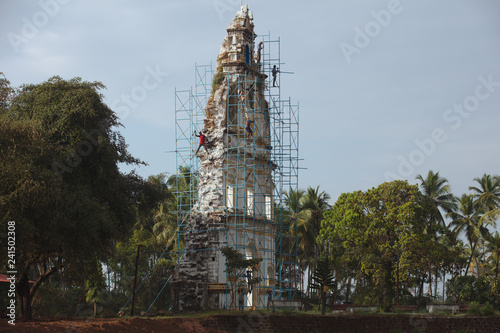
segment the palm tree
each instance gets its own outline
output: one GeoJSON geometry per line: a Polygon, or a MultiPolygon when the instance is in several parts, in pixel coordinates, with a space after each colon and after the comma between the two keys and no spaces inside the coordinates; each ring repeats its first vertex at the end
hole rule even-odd
{"type": "Polygon", "coordinates": [[[314,188],[308,187],[302,199],[302,209],[299,215],[300,225],[300,231],[303,236],[303,246],[305,251],[303,253],[303,260],[307,260],[309,271],[309,277],[308,281],[311,281],[311,273],[316,268],[320,250],[316,240],[319,234],[324,212],[331,208],[331,206],[328,202],[330,199],[330,195],[323,191],[320,192],[319,187],[314,188]]]}
{"type": "MultiPolygon", "coordinates": [[[[304,194],[304,190],[299,189],[295,191],[292,187],[288,192],[285,193],[285,203],[289,210],[291,229],[290,229],[292,236],[296,237],[298,266],[304,270],[309,267],[310,261],[309,259],[314,250],[315,238],[314,230],[310,227],[302,217],[302,203],[304,194]]],[[[303,285],[303,281],[301,281],[301,285],[303,285]]]]}
{"type": "Polygon", "coordinates": [[[290,188],[289,192],[285,192],[285,202],[288,208],[290,209],[291,217],[293,219],[297,218],[298,213],[302,210],[302,206],[301,202],[304,195],[304,190],[299,189],[295,190],[292,188],[290,188]]]}
{"type": "Polygon", "coordinates": [[[313,226],[317,237],[321,227],[321,222],[323,218],[323,213],[329,209],[331,209],[331,205],[327,202],[330,200],[330,195],[323,191],[319,193],[319,186],[315,188],[309,187],[303,197],[302,206],[302,210],[304,218],[313,226]]]}
{"type": "MultiPolygon", "coordinates": [[[[431,209],[430,214],[430,221],[434,223],[428,225],[430,226],[438,225],[442,227],[443,232],[451,242],[453,238],[452,234],[447,227],[441,211],[450,212],[455,208],[454,200],[448,180],[444,177],[440,177],[439,172],[434,173],[432,170],[429,170],[425,180],[422,175],[419,175],[415,178],[421,182],[420,188],[426,199],[430,204],[431,209]]],[[[435,274],[436,276],[436,286],[439,273],[439,268],[436,268],[435,274]]],[[[437,233],[430,231],[435,237],[436,242],[440,241],[437,237],[437,233]]],[[[444,282],[445,276],[445,271],[442,274],[444,282]]],[[[429,276],[432,277],[432,272],[429,270],[429,276]]]]}
{"type": "Polygon", "coordinates": [[[289,210],[291,225],[291,232],[293,236],[297,237],[298,254],[299,264],[301,267],[305,262],[307,266],[307,260],[312,252],[311,252],[314,247],[315,241],[315,235],[314,230],[303,217],[303,206],[304,190],[299,189],[295,191],[292,187],[285,195],[285,202],[289,210]]]}
{"type": "Polygon", "coordinates": [[[446,226],[444,218],[439,209],[443,209],[447,213],[452,211],[455,207],[453,194],[452,196],[447,179],[439,176],[439,172],[434,173],[431,169],[425,179],[420,175],[415,178],[421,182],[420,187],[423,193],[430,201],[433,207],[433,211],[431,212],[431,216],[435,221],[439,223],[444,227],[446,226]]]}
{"type": "Polygon", "coordinates": [[[154,221],[153,230],[158,242],[165,242],[169,240],[177,230],[177,223],[176,214],[171,213],[175,211],[175,200],[169,200],[159,203],[154,212],[153,221],[154,221]]]}
{"type": "MultiPolygon", "coordinates": [[[[483,174],[482,178],[474,178],[474,181],[477,182],[478,186],[470,186],[469,189],[473,191],[477,210],[484,214],[479,221],[482,225],[490,225],[494,227],[497,225],[495,221],[498,216],[497,212],[500,206],[500,180],[499,176],[494,176],[483,174]]],[[[482,253],[484,256],[485,248],[485,236],[481,240],[482,253]]]]}
{"type": "Polygon", "coordinates": [[[447,214],[453,219],[449,226],[454,227],[454,232],[457,233],[463,232],[470,246],[471,252],[466,268],[465,275],[467,275],[471,262],[473,258],[475,249],[481,235],[481,231],[482,227],[479,222],[480,218],[480,212],[477,211],[473,196],[472,194],[463,194],[461,198],[456,198],[458,204],[456,210],[447,214]]]}
{"type": "Polygon", "coordinates": [[[181,222],[191,209],[195,203],[198,197],[197,195],[198,185],[198,175],[189,167],[180,166],[177,173],[169,177],[167,181],[167,184],[174,195],[175,199],[178,222],[181,222]]]}
{"type": "Polygon", "coordinates": [[[500,236],[498,232],[495,232],[495,234],[490,234],[487,238],[487,242],[486,246],[488,251],[490,254],[489,259],[494,262],[495,271],[494,269],[495,275],[495,281],[498,277],[499,270],[500,252],[500,236]]]}
{"type": "Polygon", "coordinates": [[[148,205],[143,209],[138,211],[139,218],[135,225],[138,230],[144,230],[153,231],[155,225],[158,221],[157,214],[158,216],[158,209],[163,210],[163,206],[168,202],[173,202],[173,196],[168,187],[166,180],[166,175],[163,173],[161,173],[157,175],[152,175],[148,177],[147,182],[156,193],[156,199],[153,206],[148,205]]]}
{"type": "Polygon", "coordinates": [[[479,187],[471,186],[468,188],[474,192],[475,192],[476,203],[478,207],[475,208],[482,209],[486,212],[492,211],[498,209],[500,206],[500,177],[498,176],[491,177],[491,175],[484,174],[481,178],[474,178],[474,181],[478,183],[479,187]]]}

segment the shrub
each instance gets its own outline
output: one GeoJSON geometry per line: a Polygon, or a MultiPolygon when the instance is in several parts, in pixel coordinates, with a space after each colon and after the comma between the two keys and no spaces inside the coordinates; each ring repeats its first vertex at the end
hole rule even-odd
{"type": "Polygon", "coordinates": [[[481,316],[490,316],[495,314],[495,310],[494,306],[488,303],[482,306],[474,302],[470,304],[467,313],[472,315],[481,316]]]}

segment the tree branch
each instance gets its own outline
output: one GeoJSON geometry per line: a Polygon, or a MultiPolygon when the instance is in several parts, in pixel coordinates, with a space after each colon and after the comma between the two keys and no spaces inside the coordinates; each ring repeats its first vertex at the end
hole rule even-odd
{"type": "Polygon", "coordinates": [[[33,296],[36,291],[42,283],[50,277],[50,275],[51,275],[56,272],[62,267],[58,265],[55,265],[53,268],[43,274],[37,279],[33,285],[30,290],[30,295],[33,296]]]}

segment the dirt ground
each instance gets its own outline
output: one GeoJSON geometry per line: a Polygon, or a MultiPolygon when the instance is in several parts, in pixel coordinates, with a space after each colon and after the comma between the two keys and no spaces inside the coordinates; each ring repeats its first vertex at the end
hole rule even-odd
{"type": "Polygon", "coordinates": [[[163,318],[159,319],[131,318],[125,319],[87,319],[47,320],[37,320],[30,322],[16,322],[15,326],[9,325],[5,319],[0,322],[0,332],[4,333],[17,332],[54,332],[75,333],[98,332],[166,332],[173,333],[180,332],[219,333],[225,332],[210,327],[206,327],[204,320],[196,318],[163,318]]]}

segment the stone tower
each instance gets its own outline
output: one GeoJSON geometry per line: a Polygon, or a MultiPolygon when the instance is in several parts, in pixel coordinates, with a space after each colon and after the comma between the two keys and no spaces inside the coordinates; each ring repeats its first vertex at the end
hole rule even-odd
{"type": "Polygon", "coordinates": [[[209,142],[198,154],[200,161],[198,192],[198,201],[186,219],[184,232],[186,248],[172,283],[173,311],[194,311],[211,308],[223,308],[242,304],[246,307],[264,307],[267,300],[266,290],[274,284],[274,255],[273,192],[272,173],[274,166],[271,160],[270,120],[268,103],[264,96],[267,76],[263,72],[256,53],[258,45],[254,31],[253,16],[246,4],[236,15],[227,29],[227,36],[222,44],[213,81],[211,95],[206,105],[203,132],[209,142]],[[230,278],[225,272],[225,258],[218,249],[224,246],[230,246],[237,249],[248,258],[262,258],[258,267],[249,268],[249,278],[260,278],[261,282],[251,288],[245,285],[245,279],[231,282],[238,284],[243,295],[231,295],[228,286],[230,278]]]}

